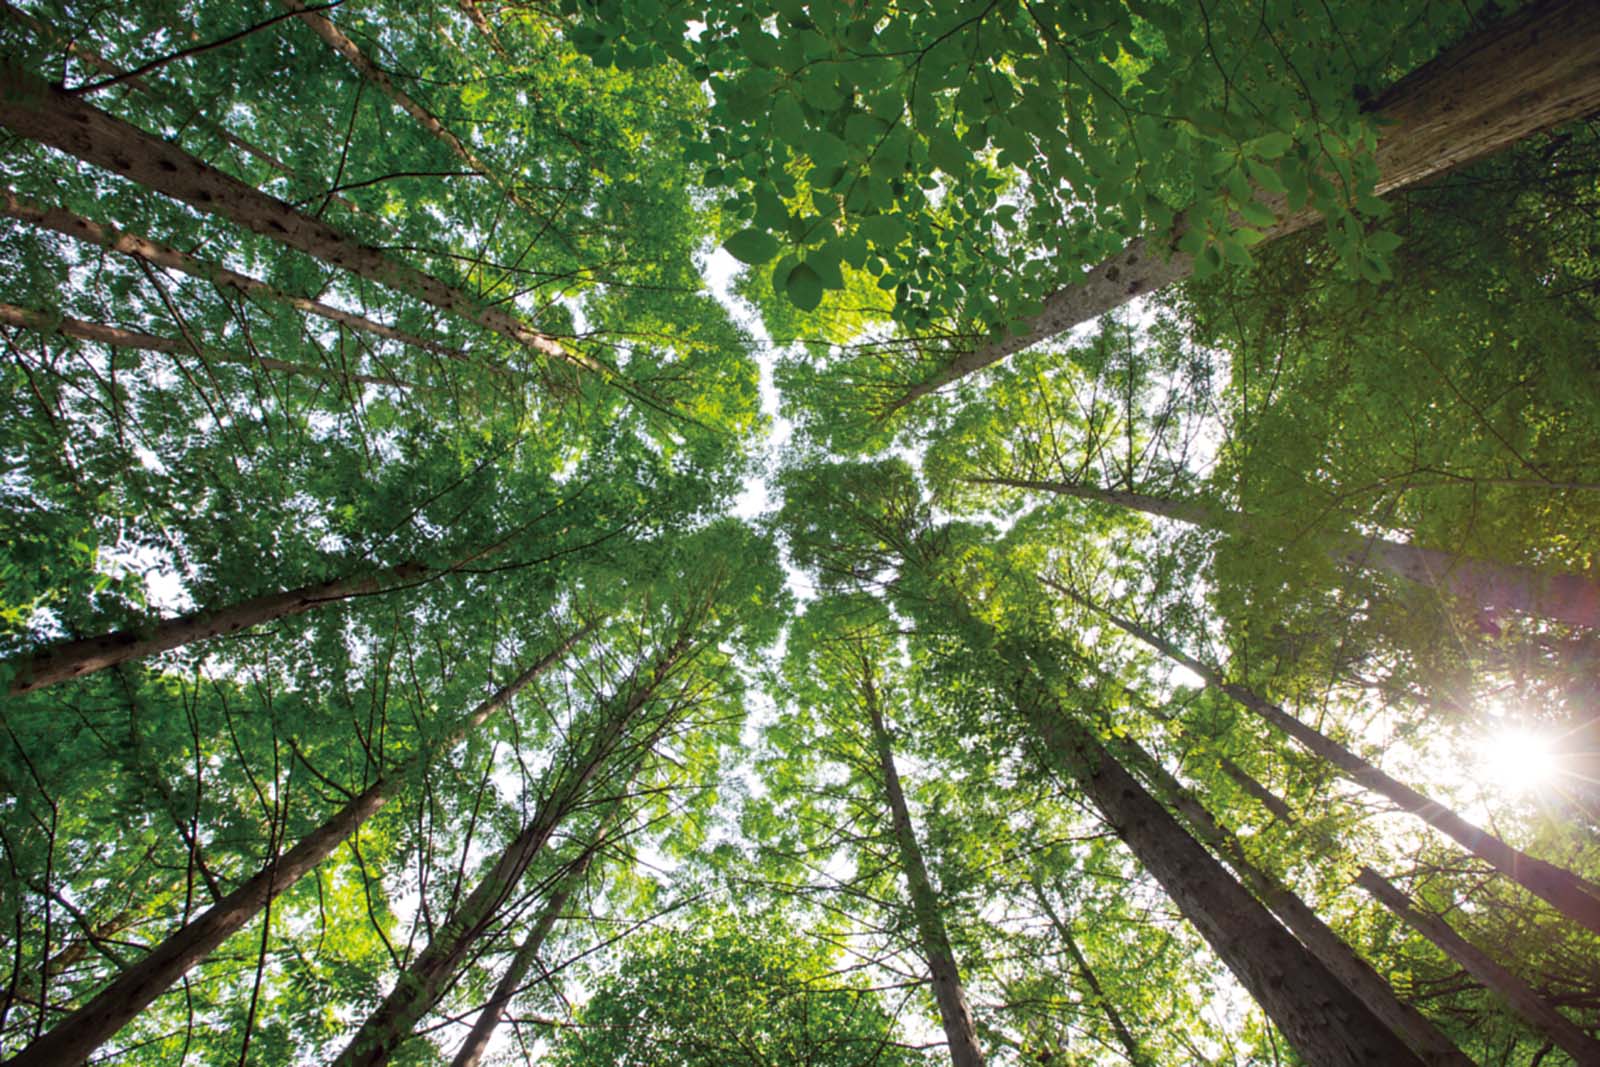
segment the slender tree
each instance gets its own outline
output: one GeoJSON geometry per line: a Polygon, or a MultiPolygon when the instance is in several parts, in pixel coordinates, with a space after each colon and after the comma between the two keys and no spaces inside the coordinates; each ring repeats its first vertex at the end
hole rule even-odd
{"type": "MultiPolygon", "coordinates": [[[[243,929],[278,897],[331,855],[413,778],[417,767],[432,758],[420,757],[387,771],[313,831],[198,916],[173,932],[136,964],[124,970],[103,990],[5,1063],[10,1067],[82,1062],[237,931],[243,929]]],[[[516,695],[558,663],[595,628],[588,623],[568,635],[554,648],[477,706],[442,739],[436,751],[447,751],[512,701],[516,695]]]]}
{"type": "MultiPolygon", "coordinates": [[[[1381,125],[1376,145],[1376,196],[1403,188],[1496,152],[1529,135],[1590,114],[1600,106],[1600,16],[1587,0],[1540,0],[1463,41],[1393,85],[1367,107],[1381,125]]],[[[928,379],[909,388],[888,407],[891,413],[1004,358],[1193,274],[1197,247],[1185,248],[1181,223],[1171,234],[1140,238],[1043,298],[1043,311],[1020,320],[1006,336],[958,356],[928,379]]],[[[1316,222],[1317,212],[1294,208],[1285,195],[1255,185],[1239,203],[1263,206],[1270,218],[1259,232],[1268,241],[1300,230],[1316,222]]]]}
{"type": "Polygon", "coordinates": [[[1600,934],[1600,888],[1564,869],[1530,856],[1464,819],[1455,812],[1401,782],[1246,687],[1226,681],[1218,670],[1182,652],[1177,646],[1133,622],[1093,604],[1054,580],[1045,578],[1050,587],[1109,619],[1114,625],[1199,675],[1208,685],[1221,691],[1294,739],[1352,779],[1435,827],[1574,921],[1600,934]]]}

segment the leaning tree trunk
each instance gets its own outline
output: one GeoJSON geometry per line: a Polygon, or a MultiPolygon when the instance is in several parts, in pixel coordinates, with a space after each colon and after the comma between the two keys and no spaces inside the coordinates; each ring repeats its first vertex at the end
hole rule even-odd
{"type": "Polygon", "coordinates": [[[588,357],[569,351],[563,344],[501,308],[482,304],[468,293],[362,242],[278,199],[256,189],[190,155],[180,147],[137,128],[7,63],[0,67],[0,123],[16,133],[113,172],[208,214],[218,215],[263,236],[369,280],[406,293],[445,312],[459,315],[531,352],[596,374],[603,380],[628,390],[632,388],[612,371],[588,357]]]}
{"type": "MultiPolygon", "coordinates": [[[[295,296],[267,282],[211,262],[168,245],[91,220],[60,207],[49,206],[22,198],[9,189],[0,188],[0,214],[90,245],[120,253],[152,265],[176,271],[242,295],[271,300],[337,324],[461,362],[479,365],[464,352],[441,342],[418,337],[372,319],[311,299],[295,296]]],[[[501,369],[482,363],[487,369],[501,369]]]]}
{"type": "MultiPolygon", "coordinates": [[[[1600,5],[1590,0],[1540,0],[1457,45],[1398,82],[1371,105],[1379,120],[1377,195],[1382,195],[1499,151],[1524,137],[1600,110],[1600,5]]],[[[1138,239],[1045,298],[1042,312],[1005,337],[958,356],[928,380],[910,388],[888,408],[887,414],[1016,352],[1090,320],[1192,274],[1193,258],[1175,249],[1177,233],[1138,239]]],[[[1288,212],[1285,198],[1256,191],[1256,199],[1278,215],[1278,223],[1266,232],[1269,239],[1298,231],[1317,221],[1315,211],[1288,212]]]]}
{"type": "Polygon", "coordinates": [[[452,1061],[452,1067],[478,1067],[491,1039],[511,1001],[523,988],[526,977],[572,894],[580,885],[604,839],[603,830],[575,861],[552,893],[530,931],[518,948],[490,998],[482,1008],[466,1040],[452,1061]]]}
{"type": "Polygon", "coordinates": [[[976,1038],[975,1025],[940,909],[911,820],[893,753],[891,738],[885,724],[869,661],[861,656],[863,692],[901,867],[906,878],[923,954],[929,967],[935,997],[954,1067],[983,1067],[984,1059],[976,1038]]]}
{"type": "MultiPolygon", "coordinates": [[[[1573,573],[1545,573],[1533,568],[1481,559],[1374,537],[1337,533],[1317,536],[1316,541],[1335,563],[1377,570],[1457,597],[1483,610],[1519,612],[1577,626],[1600,627],[1600,582],[1573,573]]],[[[974,484],[992,484],[1050,493],[1099,502],[1210,529],[1254,534],[1271,524],[1259,516],[1196,502],[1057,481],[993,477],[970,479],[974,484]]]]}
{"type": "Polygon", "coordinates": [[[1149,1054],[1133,1035],[1116,1006],[1109,997],[1076,940],[1071,929],[1051,905],[1041,884],[1036,880],[1033,884],[1035,897],[1073,961],[1074,967],[1088,986],[1093,996],[1093,1001],[1104,1013],[1129,1062],[1134,1067],[1157,1067],[1149,1054]]]}
{"type": "Polygon", "coordinates": [[[658,656],[644,681],[604,702],[591,736],[572,764],[555,775],[549,791],[529,820],[404,972],[379,1007],[367,1018],[335,1061],[332,1067],[380,1067],[411,1034],[416,1024],[432,1008],[475,945],[488,931],[531,864],[539,856],[562,821],[583,801],[591,781],[615,754],[628,728],[690,647],[691,640],[686,628],[674,644],[658,656]]]}
{"type": "Polygon", "coordinates": [[[412,384],[396,378],[349,373],[322,366],[297,363],[263,356],[241,354],[194,343],[186,339],[164,337],[0,302],[0,323],[97,343],[110,347],[154,352],[176,356],[193,355],[206,362],[229,363],[293,375],[326,378],[350,383],[386,386],[410,390],[416,388],[412,384]]]}
{"type": "MultiPolygon", "coordinates": [[[[336,850],[393,797],[422,761],[417,757],[385,774],[284,854],[276,858],[202,914],[168,936],[142,959],[121,973],[99,993],[0,1067],[49,1067],[83,1062],[191,969],[336,850]]],[[[563,658],[596,625],[589,623],[566,637],[561,644],[477,706],[436,747],[436,751],[447,751],[563,658]]]]}
{"type": "Polygon", "coordinates": [[[1107,751],[1090,731],[1071,718],[1030,673],[1017,680],[1017,708],[1033,727],[1054,767],[1076,783],[1122,840],[1306,1060],[1319,1065],[1422,1064],[1422,1060],[1270,915],[1107,751]]]}
{"type": "Polygon", "coordinates": [[[1480,983],[1504,1000],[1539,1033],[1572,1056],[1575,1063],[1581,1065],[1600,1065],[1600,1043],[1558,1012],[1526,983],[1455,932],[1441,917],[1418,909],[1402,891],[1369,867],[1363,867],[1355,881],[1392,912],[1418,931],[1480,983]]]}
{"type": "Polygon", "coordinates": [[[1046,583],[1082,605],[1096,611],[1124,631],[1198,674],[1204,681],[1252,711],[1343,772],[1350,779],[1375,792],[1444,833],[1571,919],[1600,934],[1600,888],[1567,870],[1530,856],[1474,825],[1450,809],[1406,785],[1244,686],[1226,682],[1218,671],[1187,654],[1155,634],[1092,603],[1058,583],[1043,578],[1046,583]]]}
{"type": "MultiPolygon", "coordinates": [[[[1577,1050],[1590,1048],[1588,1055],[1592,1057],[1595,1042],[1557,1012],[1531,989],[1461,937],[1441,918],[1418,910],[1400,890],[1370,868],[1364,866],[1356,881],[1384,905],[1430,940],[1483,985],[1497,993],[1538,1030],[1562,1048],[1573,1053],[1579,1063],[1592,1062],[1577,1050]]],[[[1287,804],[1248,773],[1225,758],[1221,763],[1225,773],[1287,826],[1300,825],[1287,804]]],[[[1326,831],[1315,833],[1314,840],[1318,846],[1335,852],[1338,844],[1326,831]]]]}
{"type": "Polygon", "coordinates": [[[222,608],[203,610],[159,621],[147,628],[131,628],[87,638],[59,642],[7,662],[15,670],[7,692],[18,695],[130,661],[255,627],[264,623],[301,614],[355,597],[390,592],[445,575],[504,550],[512,540],[508,537],[439,568],[414,560],[376,571],[354,574],[285,591],[260,595],[222,608]]]}
{"type": "Polygon", "coordinates": [[[1425,1017],[1399,998],[1391,986],[1336,933],[1324,923],[1297,894],[1250,860],[1241,842],[1215,819],[1211,812],[1157,760],[1130,739],[1118,744],[1118,750],[1125,750],[1135,768],[1188,825],[1191,831],[1241,875],[1254,893],[1323,964],[1380,1019],[1428,1063],[1440,1067],[1473,1067],[1472,1062],[1425,1017]]]}

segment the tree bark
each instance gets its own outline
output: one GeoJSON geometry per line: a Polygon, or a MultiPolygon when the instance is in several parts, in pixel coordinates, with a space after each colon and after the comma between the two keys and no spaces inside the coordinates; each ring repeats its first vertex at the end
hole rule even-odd
{"type": "MultiPolygon", "coordinates": [[[[221,944],[255,918],[269,904],[329,856],[389,800],[423,760],[418,756],[379,778],[316,829],[200,915],[171,934],[83,1005],[0,1067],[55,1067],[83,1062],[221,944]]],[[[480,704],[459,723],[435,750],[448,751],[552,666],[595,628],[588,623],[480,704]]]]}
{"type": "Polygon", "coordinates": [[[1244,686],[1226,682],[1218,671],[1181,651],[1176,646],[1140,626],[1098,607],[1056,582],[1042,578],[1047,585],[1105,617],[1116,626],[1199,675],[1210,686],[1221,691],[1332,764],[1353,781],[1387,798],[1403,811],[1411,812],[1549,903],[1568,918],[1600,934],[1600,889],[1569,871],[1530,856],[1477,827],[1443,805],[1399,781],[1244,686]]]}
{"type": "Polygon", "coordinates": [[[112,347],[179,355],[194,355],[207,362],[229,363],[295,375],[334,379],[354,383],[413,389],[413,385],[399,379],[341,372],[325,367],[241,354],[203,345],[197,346],[184,339],[164,337],[25,308],[0,301],[0,323],[102,344],[112,347]]]}
{"type": "MultiPolygon", "coordinates": [[[[1516,612],[1546,618],[1573,626],[1600,627],[1600,583],[1578,574],[1564,573],[1548,574],[1529,567],[1485,560],[1373,537],[1336,533],[1315,538],[1334,563],[1375,569],[1462,599],[1479,610],[1516,612]]],[[[1197,502],[1056,481],[1004,478],[975,478],[971,482],[1046,492],[1107,504],[1209,529],[1255,533],[1271,524],[1259,516],[1197,502]]]]}
{"type": "Polygon", "coordinates": [[[124,254],[156,266],[171,269],[244,295],[272,300],[335,323],[471,365],[481,365],[460,350],[443,343],[415,336],[363,316],[317,301],[293,295],[256,278],[214,264],[177,249],[131,233],[122,232],[60,208],[37,204],[6,189],[0,191],[0,214],[62,234],[69,238],[124,254]]]}
{"type": "Polygon", "coordinates": [[[409,295],[443,311],[459,315],[533,353],[597,374],[606,382],[630,389],[618,375],[590,358],[567,350],[561,343],[500,308],[482,305],[473,296],[376,248],[364,244],[329,225],[206,164],[169,141],[157,138],[52,86],[8,63],[0,67],[0,123],[18,134],[118,174],[205,213],[217,215],[307,255],[409,295]]]}
{"type": "Polygon", "coordinates": [[[1474,1067],[1471,1061],[1427,1019],[1399,998],[1391,986],[1336,933],[1324,923],[1297,894],[1250,860],[1240,840],[1222,826],[1197,798],[1155,759],[1130,739],[1116,746],[1126,750],[1137,772],[1145,776],[1160,797],[1177,812],[1197,838],[1225,860],[1259,898],[1347,989],[1354,994],[1388,1027],[1426,1062],[1437,1067],[1474,1067]]]}
{"type": "Polygon", "coordinates": [[[1108,753],[1091,732],[1070,718],[1030,675],[1018,682],[1017,707],[1035,730],[1056,769],[1075,781],[1117,834],[1308,1062],[1323,1065],[1417,1065],[1423,1062],[1281,925],[1108,753]]]}
{"type": "Polygon", "coordinates": [[[581,883],[601,842],[597,839],[579,858],[554,891],[502,976],[488,1002],[484,1005],[465,1042],[452,1061],[452,1067],[478,1067],[496,1028],[512,1000],[522,989],[527,975],[571,895],[581,883]]]}
{"type": "Polygon", "coordinates": [[[1128,1028],[1120,1013],[1107,994],[1076,941],[1071,929],[1052,906],[1041,884],[1035,880],[1033,885],[1036,899],[1057,933],[1073,962],[1075,968],[1088,986],[1096,1004],[1105,1015],[1125,1054],[1133,1067],[1158,1067],[1128,1028]]]}
{"type": "Polygon", "coordinates": [[[692,644],[686,627],[675,642],[656,658],[645,681],[603,703],[591,737],[573,763],[555,775],[547,795],[542,798],[534,814],[405,971],[379,1007],[369,1016],[334,1062],[333,1067],[380,1067],[411,1034],[417,1022],[434,1006],[478,940],[485,935],[533,861],[539,856],[559,825],[582,800],[590,782],[615,753],[630,725],[692,644]]]}
{"type": "MultiPolygon", "coordinates": [[[[1453,47],[1394,85],[1370,106],[1379,120],[1377,196],[1416,183],[1496,152],[1525,137],[1600,109],[1600,7],[1591,0],[1540,0],[1453,47]]],[[[931,378],[910,388],[888,407],[887,414],[1002,359],[1192,274],[1193,260],[1173,247],[1178,233],[1150,239],[1142,237],[1045,298],[1043,311],[1014,333],[957,357],[931,378]]],[[[1317,221],[1315,211],[1288,212],[1283,197],[1257,192],[1257,199],[1277,213],[1279,222],[1266,233],[1269,240],[1295,232],[1317,221]]]]}
{"type": "Polygon", "coordinates": [[[900,863],[906,879],[924,957],[928,963],[935,997],[954,1067],[983,1067],[984,1058],[976,1038],[974,1022],[938,902],[911,819],[893,754],[892,741],[884,721],[870,663],[864,654],[861,659],[863,692],[900,863]]]}
{"type": "Polygon", "coordinates": [[[1538,1032],[1571,1055],[1576,1065],[1600,1064],[1600,1043],[1554,1009],[1530,986],[1459,935],[1442,918],[1418,909],[1402,891],[1369,867],[1363,867],[1356,881],[1376,899],[1423,935],[1479,982],[1504,1000],[1538,1032]]]}
{"type": "Polygon", "coordinates": [[[1287,826],[1295,825],[1296,820],[1288,805],[1230,759],[1226,757],[1219,757],[1219,763],[1223,771],[1268,811],[1287,826]]]}

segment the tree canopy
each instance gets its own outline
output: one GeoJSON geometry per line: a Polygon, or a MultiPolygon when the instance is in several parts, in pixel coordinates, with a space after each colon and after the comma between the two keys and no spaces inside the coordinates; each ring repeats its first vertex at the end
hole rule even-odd
{"type": "Polygon", "coordinates": [[[1005,0],[968,4],[873,0],[457,0],[453,3],[0,0],[0,1067],[119,1064],[1007,1065],[1600,1064],[1600,5],[1574,0],[1478,6],[1453,0],[1005,0]]]}

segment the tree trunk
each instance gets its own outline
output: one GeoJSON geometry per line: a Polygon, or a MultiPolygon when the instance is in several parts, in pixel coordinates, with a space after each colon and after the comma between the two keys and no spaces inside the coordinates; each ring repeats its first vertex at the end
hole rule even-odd
{"type": "Polygon", "coordinates": [[[1043,578],[1046,584],[1108,619],[1118,627],[1198,674],[1208,685],[1223,692],[1305,746],[1359,784],[1387,798],[1398,807],[1417,816],[1546,901],[1570,919],[1600,934],[1600,888],[1564,869],[1528,855],[1465,820],[1451,810],[1402,783],[1244,686],[1226,682],[1218,671],[1189,656],[1169,642],[1130,621],[1099,608],[1058,583],[1043,578]]]}
{"type": "Polygon", "coordinates": [[[69,238],[124,254],[156,266],[171,269],[244,295],[269,299],[338,324],[468,364],[481,365],[460,350],[437,341],[417,337],[361,315],[289,293],[256,278],[208,262],[173,247],[103,225],[59,207],[49,207],[20,197],[8,189],[0,190],[0,214],[62,234],[69,238]]]}
{"type": "MultiPolygon", "coordinates": [[[[61,50],[111,78],[120,79],[118,83],[148,94],[164,105],[191,116],[190,122],[283,175],[293,176],[293,171],[287,164],[264,149],[239,137],[210,117],[189,99],[179,99],[155,86],[143,77],[132,76],[78,40],[72,39],[56,28],[18,9],[7,0],[0,0],[0,9],[31,32],[37,39],[50,41],[61,50]]],[[[360,210],[342,197],[335,195],[334,200],[353,210],[360,210]]]]}
{"type": "Polygon", "coordinates": [[[295,375],[328,378],[359,384],[368,384],[410,389],[415,387],[399,379],[347,373],[323,367],[235,353],[206,346],[197,346],[184,339],[164,337],[35,310],[0,302],[0,323],[102,344],[112,347],[179,355],[194,355],[205,361],[236,364],[295,375]]]}
{"type": "Polygon", "coordinates": [[[496,1028],[512,1000],[522,989],[527,975],[571,895],[581,883],[601,842],[597,839],[578,859],[554,891],[527,936],[517,950],[489,1000],[483,1007],[467,1039],[452,1061],[452,1067],[478,1067],[496,1028]]]}
{"type": "Polygon", "coordinates": [[[406,293],[438,309],[461,316],[531,352],[599,375],[602,380],[627,387],[613,372],[499,308],[482,305],[468,293],[357,240],[327,224],[204,163],[171,142],[155,137],[54,87],[8,63],[0,68],[0,123],[16,133],[113,172],[208,214],[218,215],[263,236],[369,280],[406,293]]]}
{"type": "Polygon", "coordinates": [[[1250,860],[1241,842],[1218,822],[1204,805],[1154,758],[1131,740],[1118,743],[1118,749],[1125,749],[1137,771],[1143,774],[1166,803],[1178,812],[1193,833],[1241,875],[1248,886],[1333,975],[1427,1063],[1444,1067],[1474,1067],[1469,1059],[1427,1019],[1398,997],[1390,985],[1380,976],[1294,892],[1250,860]]]}
{"type": "MultiPolygon", "coordinates": [[[[232,935],[253,920],[264,908],[329,856],[388,801],[422,761],[415,758],[379,778],[316,829],[206,911],[170,935],[87,1002],[0,1067],[52,1067],[81,1063],[232,935]]],[[[554,664],[595,628],[588,623],[480,704],[457,725],[435,751],[448,751],[554,664]]]]}
{"type": "Polygon", "coordinates": [[[1211,857],[1085,728],[1070,718],[1030,675],[1018,683],[1017,707],[1032,725],[1056,769],[1075,781],[1117,834],[1308,1062],[1320,1065],[1418,1065],[1423,1062],[1211,857]],[[1022,693],[1024,683],[1035,693],[1022,693]]]}
{"type": "Polygon", "coordinates": [[[638,714],[691,644],[686,628],[674,644],[657,657],[646,681],[604,703],[591,738],[574,762],[555,774],[548,795],[542,799],[532,817],[408,967],[379,1007],[367,1018],[335,1061],[332,1067],[380,1067],[411,1034],[416,1024],[435,1004],[478,940],[487,932],[527,870],[559,826],[583,798],[590,781],[611,758],[638,714]]]}
{"type": "Polygon", "coordinates": [[[977,1041],[974,1022],[940,909],[910,817],[893,754],[890,735],[884,721],[869,661],[864,655],[861,660],[864,701],[866,705],[901,868],[905,874],[923,953],[929,967],[935,997],[954,1067],[983,1067],[984,1059],[977,1041]]]}
{"type": "MultiPolygon", "coordinates": [[[[1438,175],[1455,167],[1492,154],[1525,137],[1600,109],[1600,7],[1591,0],[1539,0],[1452,48],[1395,84],[1371,106],[1382,125],[1377,148],[1378,196],[1438,175]]],[[[1119,252],[1045,298],[1043,311],[1008,336],[956,357],[932,378],[910,388],[889,407],[887,414],[1004,358],[1190,275],[1194,261],[1174,248],[1178,233],[1151,240],[1136,238],[1119,252]]],[[[1283,197],[1257,192],[1257,199],[1277,213],[1279,222],[1266,233],[1269,240],[1300,230],[1317,220],[1315,211],[1287,212],[1283,197]]]]}
{"type": "Polygon", "coordinates": [[[1600,1043],[1554,1009],[1530,986],[1459,935],[1442,918],[1417,909],[1402,891],[1369,867],[1363,867],[1356,881],[1397,916],[1417,930],[1480,983],[1503,999],[1538,1032],[1571,1055],[1575,1063],[1581,1065],[1600,1064],[1600,1043]]]}
{"type": "Polygon", "coordinates": [[[1157,1067],[1126,1025],[1114,1003],[1109,998],[1079,946],[1070,928],[1061,918],[1051,904],[1041,884],[1037,880],[1033,884],[1036,899],[1050,921],[1073,961],[1074,967],[1088,985],[1095,1003],[1101,1009],[1133,1067],[1157,1067]]]}
{"type": "Polygon", "coordinates": [[[200,641],[243,631],[270,621],[302,614],[352,597],[386,593],[444,575],[502,551],[512,540],[508,538],[469,554],[440,569],[418,561],[409,561],[373,572],[351,575],[286,591],[261,595],[222,608],[199,611],[159,621],[150,627],[115,631],[94,637],[59,642],[6,662],[15,670],[7,693],[18,695],[136,659],[143,658],[200,641]]]}
{"type": "Polygon", "coordinates": [[[1226,757],[1219,757],[1219,763],[1223,771],[1268,811],[1287,826],[1294,825],[1296,821],[1288,805],[1230,759],[1226,757]]]}
{"type": "MultiPolygon", "coordinates": [[[[1316,538],[1334,563],[1374,569],[1455,596],[1481,610],[1518,612],[1583,627],[1600,627],[1600,582],[1572,573],[1547,574],[1526,566],[1495,562],[1373,537],[1336,533],[1316,538]]],[[[977,478],[970,481],[1051,493],[1103,503],[1209,529],[1255,534],[1271,523],[1255,515],[1195,502],[1064,482],[1005,478],[977,478]]]]}

